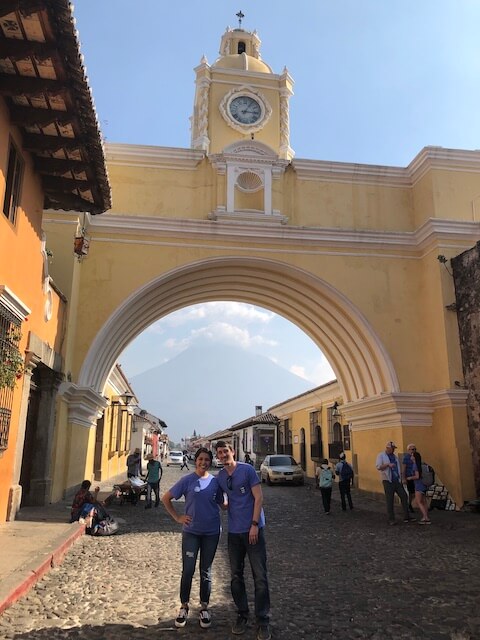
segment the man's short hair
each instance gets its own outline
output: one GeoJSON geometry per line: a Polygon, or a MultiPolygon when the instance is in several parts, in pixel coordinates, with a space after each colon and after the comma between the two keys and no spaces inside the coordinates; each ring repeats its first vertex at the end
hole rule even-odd
{"type": "Polygon", "coordinates": [[[222,448],[227,448],[231,450],[232,451],[234,451],[232,444],[222,440],[218,440],[215,445],[215,449],[222,448]]]}

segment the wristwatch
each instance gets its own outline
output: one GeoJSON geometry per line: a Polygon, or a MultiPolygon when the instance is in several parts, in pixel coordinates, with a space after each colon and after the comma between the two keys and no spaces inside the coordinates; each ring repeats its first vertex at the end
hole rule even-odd
{"type": "Polygon", "coordinates": [[[258,528],[258,522],[256,521],[252,521],[251,524],[253,526],[257,526],[258,528]]]}

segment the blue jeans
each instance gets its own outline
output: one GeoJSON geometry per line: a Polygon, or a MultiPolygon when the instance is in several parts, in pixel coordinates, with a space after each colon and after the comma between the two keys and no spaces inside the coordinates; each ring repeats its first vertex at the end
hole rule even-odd
{"type": "Polygon", "coordinates": [[[155,496],[155,506],[159,506],[160,496],[160,491],[159,487],[160,481],[155,482],[147,482],[147,505],[152,505],[152,491],[155,496]]]}
{"type": "Polygon", "coordinates": [[[249,610],[244,578],[245,556],[247,556],[251,567],[255,589],[255,614],[259,624],[269,624],[270,600],[267,570],[266,546],[263,528],[260,528],[258,534],[258,543],[249,545],[249,533],[228,533],[228,549],[231,572],[231,588],[232,596],[239,614],[248,617],[249,610]]]}
{"type": "Polygon", "coordinates": [[[195,572],[196,564],[198,553],[200,551],[200,602],[208,605],[211,592],[211,568],[218,544],[220,534],[210,535],[198,535],[186,532],[182,533],[182,574],[180,586],[180,600],[182,604],[189,602],[193,576],[195,572]]]}

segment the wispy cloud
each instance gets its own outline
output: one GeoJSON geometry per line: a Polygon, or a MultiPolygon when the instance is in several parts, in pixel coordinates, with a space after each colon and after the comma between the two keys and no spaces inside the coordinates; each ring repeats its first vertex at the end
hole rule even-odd
{"type": "Polygon", "coordinates": [[[164,333],[166,329],[176,328],[197,322],[213,322],[222,320],[228,318],[232,323],[236,322],[249,323],[260,323],[265,326],[275,318],[275,313],[248,304],[230,301],[217,301],[191,306],[173,313],[163,318],[149,327],[148,331],[155,333],[164,333]]]}
{"type": "Polygon", "coordinates": [[[248,328],[240,327],[230,323],[224,322],[213,322],[205,326],[197,329],[193,329],[185,336],[179,339],[174,337],[168,339],[164,342],[164,346],[177,353],[195,344],[208,343],[219,343],[235,345],[247,349],[255,347],[264,346],[273,347],[277,346],[277,342],[273,339],[267,338],[257,333],[251,333],[248,328]]]}

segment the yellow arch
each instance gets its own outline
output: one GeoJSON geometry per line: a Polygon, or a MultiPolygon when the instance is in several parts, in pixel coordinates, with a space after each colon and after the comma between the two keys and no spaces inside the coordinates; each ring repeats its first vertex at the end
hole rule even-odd
{"type": "Polygon", "coordinates": [[[345,402],[399,390],[398,380],[391,361],[381,342],[362,313],[342,294],[332,286],[304,271],[276,261],[254,258],[215,258],[197,262],[168,272],[142,287],[125,300],[102,327],[89,349],[79,375],[78,385],[102,392],[108,376],[118,357],[131,341],[150,325],[162,317],[187,306],[208,301],[230,300],[254,304],[268,309],[288,319],[309,335],[324,353],[336,374],[345,402]]]}

